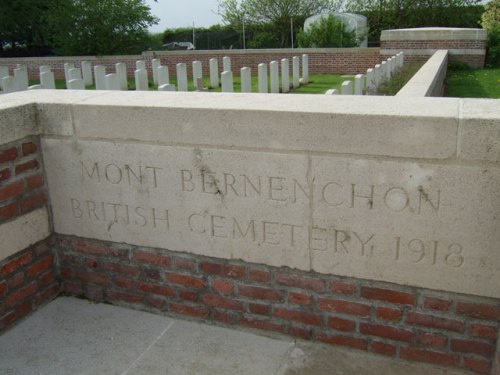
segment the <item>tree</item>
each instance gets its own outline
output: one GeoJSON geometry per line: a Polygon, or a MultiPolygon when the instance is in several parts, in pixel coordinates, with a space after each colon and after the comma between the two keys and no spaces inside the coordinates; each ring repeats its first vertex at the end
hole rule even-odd
{"type": "Polygon", "coordinates": [[[279,39],[281,47],[290,46],[290,30],[292,22],[300,28],[307,17],[326,11],[335,11],[340,7],[341,0],[234,0],[219,0],[219,13],[225,22],[232,24],[242,24],[244,18],[245,22],[260,25],[265,24],[269,24],[273,25],[275,33],[279,39]]]}
{"type": "Polygon", "coordinates": [[[151,14],[149,6],[142,0],[67,0],[62,4],[51,3],[48,19],[49,40],[56,53],[64,55],[97,55],[140,52],[149,41],[148,27],[157,23],[158,19],[151,14]]]}
{"type": "Polygon", "coordinates": [[[312,23],[309,29],[300,32],[298,36],[299,47],[304,48],[356,47],[358,43],[355,30],[347,31],[342,21],[334,18],[331,14],[327,17],[321,17],[319,22],[312,23]]]}
{"type": "Polygon", "coordinates": [[[482,27],[488,30],[487,48],[486,65],[489,67],[500,67],[500,0],[493,0],[485,5],[485,11],[482,16],[482,27]]]}

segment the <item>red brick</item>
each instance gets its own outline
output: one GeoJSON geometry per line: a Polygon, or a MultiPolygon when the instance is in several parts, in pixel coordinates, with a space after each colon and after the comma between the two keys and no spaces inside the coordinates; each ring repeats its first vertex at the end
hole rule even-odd
{"type": "Polygon", "coordinates": [[[32,253],[33,252],[29,251],[9,261],[2,266],[1,266],[0,270],[0,274],[1,276],[5,276],[15,271],[19,270],[19,269],[32,261],[32,253]]]}
{"type": "Polygon", "coordinates": [[[42,286],[43,285],[48,285],[54,282],[55,282],[56,278],[55,274],[53,270],[50,270],[41,276],[39,280],[42,286]]]}
{"type": "Polygon", "coordinates": [[[145,301],[148,305],[159,310],[164,310],[166,305],[166,301],[161,299],[155,298],[151,296],[147,296],[145,301]]]}
{"type": "Polygon", "coordinates": [[[312,338],[312,330],[310,329],[299,327],[294,326],[290,326],[288,330],[288,333],[293,336],[305,340],[311,340],[312,338]]]}
{"type": "Polygon", "coordinates": [[[47,242],[42,242],[35,246],[34,253],[35,251],[35,256],[37,256],[39,257],[47,254],[51,252],[52,249],[47,242]]]}
{"type": "Polygon", "coordinates": [[[41,207],[45,204],[47,200],[45,192],[41,192],[26,198],[21,201],[20,206],[20,210],[24,213],[32,211],[37,208],[41,207]]]}
{"type": "Polygon", "coordinates": [[[243,311],[244,307],[243,303],[230,298],[223,297],[218,295],[204,294],[201,299],[203,303],[207,305],[212,307],[228,309],[238,311],[243,311]]]}
{"type": "Polygon", "coordinates": [[[12,311],[9,312],[1,317],[0,320],[0,331],[3,330],[8,327],[16,320],[16,316],[14,312],[12,311]]]}
{"type": "Polygon", "coordinates": [[[110,255],[113,257],[121,259],[128,259],[129,255],[129,253],[128,249],[121,248],[112,246],[109,251],[110,255]]]}
{"type": "Polygon", "coordinates": [[[136,304],[140,303],[144,300],[143,296],[132,294],[126,292],[118,291],[112,291],[108,290],[106,293],[107,297],[111,299],[111,300],[115,300],[122,301],[127,303],[136,304]]]}
{"type": "Polygon", "coordinates": [[[249,312],[253,314],[264,315],[269,315],[270,311],[270,309],[269,305],[257,304],[255,303],[251,303],[247,306],[249,306],[249,312]]]}
{"type": "Polygon", "coordinates": [[[410,347],[400,347],[400,358],[415,361],[432,363],[440,365],[451,366],[457,366],[459,362],[459,355],[438,352],[420,348],[410,347]]]}
{"type": "Polygon", "coordinates": [[[175,261],[175,265],[176,269],[182,270],[193,271],[196,269],[196,263],[194,260],[183,258],[176,258],[175,261]]]}
{"type": "Polygon", "coordinates": [[[17,181],[0,188],[0,202],[15,197],[19,196],[25,192],[25,185],[24,181],[20,180],[22,181],[17,181]]]}
{"type": "Polygon", "coordinates": [[[27,269],[26,274],[30,279],[50,268],[54,263],[54,257],[51,255],[46,258],[30,267],[27,269]]]}
{"type": "Polygon", "coordinates": [[[17,202],[16,202],[0,207],[0,221],[3,221],[8,220],[17,216],[18,212],[18,207],[19,207],[17,202]]]}
{"type": "Polygon", "coordinates": [[[487,304],[472,303],[466,302],[458,302],[456,309],[457,313],[471,317],[489,320],[493,320],[500,321],[500,306],[496,306],[487,304]]]}
{"type": "Polygon", "coordinates": [[[370,313],[370,306],[354,302],[339,300],[328,299],[318,298],[318,308],[323,311],[335,312],[363,317],[369,317],[370,313]]]}
{"type": "Polygon", "coordinates": [[[6,294],[7,290],[7,283],[4,281],[0,283],[0,296],[4,296],[6,294]]]}
{"type": "Polygon", "coordinates": [[[346,282],[332,281],[331,286],[331,291],[334,293],[338,294],[353,295],[355,292],[355,286],[346,282]]]}
{"type": "Polygon", "coordinates": [[[400,309],[396,309],[387,307],[377,307],[376,310],[376,314],[378,319],[394,321],[398,321],[401,319],[402,313],[400,309]]]}
{"type": "Polygon", "coordinates": [[[271,280],[271,275],[269,271],[252,268],[252,269],[249,270],[249,279],[254,282],[263,283],[267,283],[271,280]]]}
{"type": "Polygon", "coordinates": [[[102,286],[101,286],[89,284],[85,286],[85,295],[89,300],[94,301],[103,301],[104,299],[104,290],[102,286]]]}
{"type": "Polygon", "coordinates": [[[104,262],[103,264],[103,268],[107,271],[109,272],[118,273],[132,277],[136,277],[139,273],[139,269],[137,267],[124,264],[108,262],[104,262]]]}
{"type": "Polygon", "coordinates": [[[37,284],[34,281],[19,289],[7,296],[5,300],[5,305],[8,307],[12,307],[22,302],[28,297],[37,292],[38,288],[37,284]]]}
{"type": "Polygon", "coordinates": [[[11,170],[8,168],[3,168],[5,169],[0,169],[0,182],[8,180],[11,176],[11,170]]]}
{"type": "Polygon", "coordinates": [[[187,287],[195,288],[200,289],[206,288],[207,284],[205,280],[201,278],[188,275],[173,273],[166,273],[166,280],[169,282],[187,287]]]}
{"type": "Polygon", "coordinates": [[[416,296],[410,293],[398,291],[387,289],[368,287],[361,287],[361,291],[360,293],[361,297],[373,300],[377,300],[392,303],[397,304],[416,305],[416,296]]]}
{"type": "Polygon", "coordinates": [[[293,304],[302,305],[311,305],[313,301],[312,296],[302,293],[290,291],[288,295],[288,302],[293,304]]]}
{"type": "Polygon", "coordinates": [[[481,355],[485,357],[490,358],[494,354],[495,350],[495,346],[491,344],[479,341],[474,340],[456,339],[452,339],[450,346],[451,350],[455,352],[466,353],[471,353],[481,355]]]}
{"type": "Polygon", "coordinates": [[[82,287],[81,283],[76,281],[71,281],[65,280],[62,285],[62,289],[63,291],[72,295],[77,295],[75,296],[81,295],[83,290],[82,287]]]}
{"type": "Polygon", "coordinates": [[[388,356],[395,356],[396,354],[397,349],[394,345],[386,343],[376,341],[372,341],[370,344],[370,351],[380,354],[388,356]]]}
{"type": "Polygon", "coordinates": [[[424,301],[424,307],[428,309],[430,309],[438,311],[449,311],[450,307],[451,307],[452,301],[435,298],[427,297],[424,301]]]}
{"type": "Polygon", "coordinates": [[[250,286],[238,285],[238,295],[240,296],[270,301],[282,301],[284,298],[284,293],[280,291],[274,289],[262,287],[256,287],[250,286]]]}
{"type": "Polygon", "coordinates": [[[228,277],[238,279],[242,279],[245,275],[245,271],[244,267],[240,266],[226,264],[222,264],[207,262],[202,262],[200,265],[200,270],[205,273],[228,277]]]}
{"type": "Polygon", "coordinates": [[[141,282],[137,280],[136,286],[137,290],[139,290],[143,292],[156,294],[159,295],[168,297],[172,297],[176,294],[175,293],[174,289],[170,287],[160,285],[141,282]]]}
{"type": "Polygon", "coordinates": [[[41,304],[53,299],[58,295],[60,291],[60,287],[58,283],[53,283],[37,295],[36,300],[37,300],[37,304],[41,304]]]}
{"type": "Polygon", "coordinates": [[[133,260],[137,262],[149,264],[156,265],[164,267],[170,267],[171,263],[171,258],[167,256],[162,255],[143,251],[134,251],[133,256],[133,260]]]}
{"type": "MultiPolygon", "coordinates": [[[[14,275],[8,278],[7,283],[8,286],[10,290],[17,288],[20,285],[24,282],[24,274],[23,272],[19,272],[14,275]]],[[[6,289],[2,290],[2,285],[5,285],[5,282],[4,284],[0,284],[0,297],[3,293],[1,292],[6,291],[4,290],[6,289]]]]}
{"type": "Polygon", "coordinates": [[[132,289],[133,284],[132,280],[125,278],[121,276],[116,276],[115,279],[115,283],[118,287],[126,289],[132,289]]]}
{"type": "Polygon", "coordinates": [[[478,337],[486,339],[496,340],[498,336],[498,328],[497,326],[493,326],[480,324],[475,324],[471,323],[469,327],[469,334],[474,337],[478,337]]]}
{"type": "Polygon", "coordinates": [[[284,308],[280,308],[276,307],[274,310],[274,316],[281,319],[294,321],[305,324],[309,325],[322,326],[322,317],[318,314],[302,311],[292,310],[284,308]]]}
{"type": "Polygon", "coordinates": [[[39,168],[39,164],[38,160],[34,159],[24,163],[16,165],[15,170],[15,174],[18,175],[24,172],[31,170],[37,169],[39,168]]]}
{"type": "Polygon", "coordinates": [[[22,152],[23,156],[24,156],[35,153],[37,149],[37,145],[32,142],[22,143],[22,152]]]}
{"type": "Polygon", "coordinates": [[[188,290],[180,289],[179,291],[178,289],[178,294],[179,298],[183,300],[195,302],[198,298],[198,294],[197,292],[192,290],[188,290]]]}
{"type": "Polygon", "coordinates": [[[78,278],[83,281],[107,286],[111,285],[111,281],[110,276],[92,272],[78,272],[77,275],[78,278]]]}
{"type": "Polygon", "coordinates": [[[96,243],[89,242],[82,240],[73,240],[71,245],[73,250],[74,251],[88,254],[99,255],[107,255],[108,253],[108,247],[104,245],[96,243]]]}
{"type": "Polygon", "coordinates": [[[310,290],[317,292],[321,292],[325,290],[325,281],[321,279],[282,273],[278,273],[275,279],[276,283],[290,287],[305,289],[310,290]]]}
{"type": "Polygon", "coordinates": [[[217,279],[213,281],[212,286],[213,290],[219,293],[225,294],[229,295],[233,293],[233,282],[224,280],[217,279]]]}
{"type": "Polygon", "coordinates": [[[174,303],[170,303],[169,306],[170,311],[174,313],[191,316],[193,317],[204,318],[208,318],[209,312],[209,311],[206,307],[198,306],[193,306],[181,304],[174,303]]]}
{"type": "Polygon", "coordinates": [[[328,319],[327,324],[329,328],[341,331],[349,332],[354,330],[356,326],[356,322],[346,319],[335,317],[328,317],[328,319]]]}
{"type": "Polygon", "coordinates": [[[446,336],[439,335],[428,333],[421,333],[417,335],[417,341],[421,344],[425,346],[429,346],[439,348],[444,348],[446,344],[446,340],[447,340],[446,336]]]}
{"type": "Polygon", "coordinates": [[[11,148],[3,150],[0,151],[0,163],[4,163],[15,160],[18,156],[18,152],[17,148],[13,147],[14,148],[11,148]]]}
{"type": "Polygon", "coordinates": [[[29,314],[32,310],[32,301],[25,301],[15,308],[16,319],[17,318],[21,318],[29,314]]]}
{"type": "Polygon", "coordinates": [[[360,332],[365,335],[371,335],[398,341],[409,342],[412,340],[413,334],[410,330],[403,329],[389,326],[378,324],[364,323],[360,323],[360,332]]]}
{"type": "Polygon", "coordinates": [[[150,268],[142,268],[141,273],[144,278],[152,280],[161,281],[162,278],[161,275],[160,271],[158,269],[150,268]]]}
{"type": "Polygon", "coordinates": [[[97,260],[93,259],[86,258],[82,258],[81,260],[82,262],[86,267],[94,269],[98,267],[98,264],[97,260]]]}
{"type": "Polygon", "coordinates": [[[219,311],[216,310],[213,315],[214,319],[221,322],[228,324],[234,324],[236,321],[237,317],[233,314],[227,312],[219,311]]]}
{"type": "Polygon", "coordinates": [[[492,365],[491,361],[478,359],[464,356],[463,362],[463,366],[467,369],[479,374],[484,374],[486,375],[491,373],[492,365]]]}
{"type": "Polygon", "coordinates": [[[406,322],[412,324],[427,327],[440,329],[463,333],[465,329],[465,324],[461,321],[443,318],[438,317],[420,313],[410,312],[406,314],[406,322]]]}
{"type": "Polygon", "coordinates": [[[279,323],[274,322],[267,320],[257,319],[250,317],[244,316],[239,319],[239,324],[250,328],[262,330],[275,332],[284,333],[285,330],[283,325],[279,323]]]}
{"type": "Polygon", "coordinates": [[[347,336],[329,335],[322,332],[317,332],[315,338],[319,341],[325,343],[343,346],[349,347],[362,350],[367,350],[367,341],[364,339],[351,337],[347,336]]]}

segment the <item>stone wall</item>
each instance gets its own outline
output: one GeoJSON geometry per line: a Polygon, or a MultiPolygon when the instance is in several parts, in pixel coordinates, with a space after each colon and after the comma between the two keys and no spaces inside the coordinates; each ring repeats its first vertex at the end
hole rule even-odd
{"type": "Polygon", "coordinates": [[[0,132],[3,150],[15,149],[22,159],[8,159],[5,169],[13,170],[34,158],[41,167],[14,178],[9,184],[43,171],[45,185],[32,193],[49,190],[50,226],[45,206],[7,218],[0,224],[1,250],[10,249],[2,265],[14,270],[0,279],[0,295],[11,285],[21,288],[0,318],[6,327],[17,305],[20,317],[27,310],[22,301],[37,301],[38,290],[58,291],[53,276],[59,272],[63,292],[164,314],[182,315],[227,325],[266,330],[403,358],[465,368],[484,374],[495,371],[500,315],[500,289],[499,219],[500,148],[497,141],[500,122],[497,100],[381,97],[143,92],[91,92],[34,91],[5,95],[0,106],[0,132]],[[17,274],[24,274],[24,284],[16,284],[17,274]],[[23,144],[34,153],[22,156],[23,144]]]}
{"type": "Polygon", "coordinates": [[[381,37],[381,54],[382,58],[390,57],[398,52],[403,51],[405,55],[405,61],[413,61],[427,59],[438,50],[448,50],[450,62],[465,62],[474,68],[480,68],[484,67],[486,52],[486,42],[487,34],[486,30],[482,29],[448,28],[415,28],[411,29],[383,30],[381,37]]]}

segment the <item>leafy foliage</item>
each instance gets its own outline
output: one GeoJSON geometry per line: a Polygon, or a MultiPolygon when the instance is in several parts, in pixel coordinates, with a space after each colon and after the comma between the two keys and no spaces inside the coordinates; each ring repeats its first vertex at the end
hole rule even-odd
{"type": "Polygon", "coordinates": [[[500,67],[500,0],[493,0],[485,5],[485,11],[482,16],[482,27],[488,30],[487,49],[486,66],[491,67],[500,67]]]}
{"type": "Polygon", "coordinates": [[[298,39],[299,47],[306,48],[338,47],[354,47],[358,45],[355,30],[347,31],[341,20],[336,19],[330,14],[329,16],[320,18],[319,22],[313,23],[308,30],[301,31],[298,35],[298,39]]]}

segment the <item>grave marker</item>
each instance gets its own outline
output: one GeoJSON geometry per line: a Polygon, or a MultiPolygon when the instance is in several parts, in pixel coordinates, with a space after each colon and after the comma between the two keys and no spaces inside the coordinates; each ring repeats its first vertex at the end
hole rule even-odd
{"type": "Polygon", "coordinates": [[[268,81],[267,68],[267,64],[262,63],[258,65],[258,87],[259,93],[268,93],[268,81]]]}
{"type": "Polygon", "coordinates": [[[179,63],[176,65],[177,83],[178,91],[184,91],[182,92],[188,91],[188,90],[187,67],[185,63],[179,63]]]}
{"type": "Polygon", "coordinates": [[[158,85],[158,75],[157,70],[161,63],[159,59],[152,59],[152,67],[153,81],[154,85],[158,85]]]}
{"type": "Polygon", "coordinates": [[[308,84],[309,78],[309,57],[307,54],[303,54],[302,57],[302,83],[304,84],[308,84]]]}
{"type": "Polygon", "coordinates": [[[231,71],[231,61],[230,57],[226,57],[228,56],[224,57],[223,58],[223,71],[231,71]]]}
{"type": "Polygon", "coordinates": [[[147,72],[145,69],[138,69],[134,71],[136,90],[139,91],[148,91],[149,89],[148,79],[147,72]]]}
{"type": "Polygon", "coordinates": [[[81,66],[82,75],[85,86],[91,86],[93,85],[92,68],[92,63],[88,61],[82,61],[81,66]]]}
{"type": "Polygon", "coordinates": [[[3,83],[2,79],[9,76],[9,70],[7,66],[0,66],[0,89],[4,90],[3,89],[3,83]]]}
{"type": "Polygon", "coordinates": [[[361,74],[359,74],[355,76],[355,89],[354,94],[357,95],[363,95],[363,92],[365,84],[365,76],[361,74]]]}
{"type": "Polygon", "coordinates": [[[175,85],[169,84],[163,84],[158,87],[158,91],[176,91],[176,89],[175,85]]]}
{"type": "Polygon", "coordinates": [[[159,66],[157,69],[157,78],[158,86],[161,86],[169,84],[169,71],[167,66],[159,66]]]}
{"type": "Polygon", "coordinates": [[[222,92],[228,92],[232,93],[234,91],[233,84],[233,76],[232,72],[228,71],[224,71],[221,75],[221,88],[222,92]]]}
{"type": "Polygon", "coordinates": [[[45,71],[40,74],[40,80],[41,84],[44,89],[56,89],[54,73],[50,71],[45,71]]]}
{"type": "Polygon", "coordinates": [[[290,91],[289,74],[289,60],[285,58],[281,60],[281,71],[282,89],[282,93],[287,93],[290,91]]]}
{"type": "Polygon", "coordinates": [[[270,92],[273,93],[279,93],[280,91],[279,70],[279,66],[277,61],[272,61],[270,64],[270,84],[271,88],[270,92]]]}
{"type": "Polygon", "coordinates": [[[108,90],[118,91],[121,90],[121,86],[117,75],[118,74],[113,73],[105,75],[105,89],[108,90]]]}
{"type": "Polygon", "coordinates": [[[85,90],[85,85],[83,79],[70,79],[67,83],[67,89],[70,90],[85,90]]]}
{"type": "Polygon", "coordinates": [[[94,67],[95,85],[96,90],[105,90],[107,89],[106,78],[106,70],[105,66],[99,65],[98,65],[94,67]]]}
{"type": "Polygon", "coordinates": [[[28,89],[29,83],[27,69],[26,65],[18,64],[16,69],[14,69],[14,76],[16,80],[16,84],[18,85],[18,89],[22,91],[28,89]]]}
{"type": "Polygon", "coordinates": [[[128,85],[127,68],[125,64],[123,63],[116,63],[115,66],[116,75],[120,86],[120,90],[128,90],[128,85]]]}
{"type": "Polygon", "coordinates": [[[342,83],[341,90],[341,95],[353,95],[353,86],[352,81],[345,81],[342,83]]]}
{"type": "Polygon", "coordinates": [[[298,56],[294,56],[292,62],[293,60],[293,86],[294,88],[298,88],[300,85],[300,60],[298,56]]]}
{"type": "Polygon", "coordinates": [[[251,93],[252,91],[251,73],[251,69],[248,67],[244,67],[240,69],[241,87],[241,92],[246,93],[251,93]]]}
{"type": "Polygon", "coordinates": [[[211,58],[209,62],[210,72],[210,86],[211,88],[215,88],[219,87],[219,77],[218,60],[215,58],[211,58]]]}

